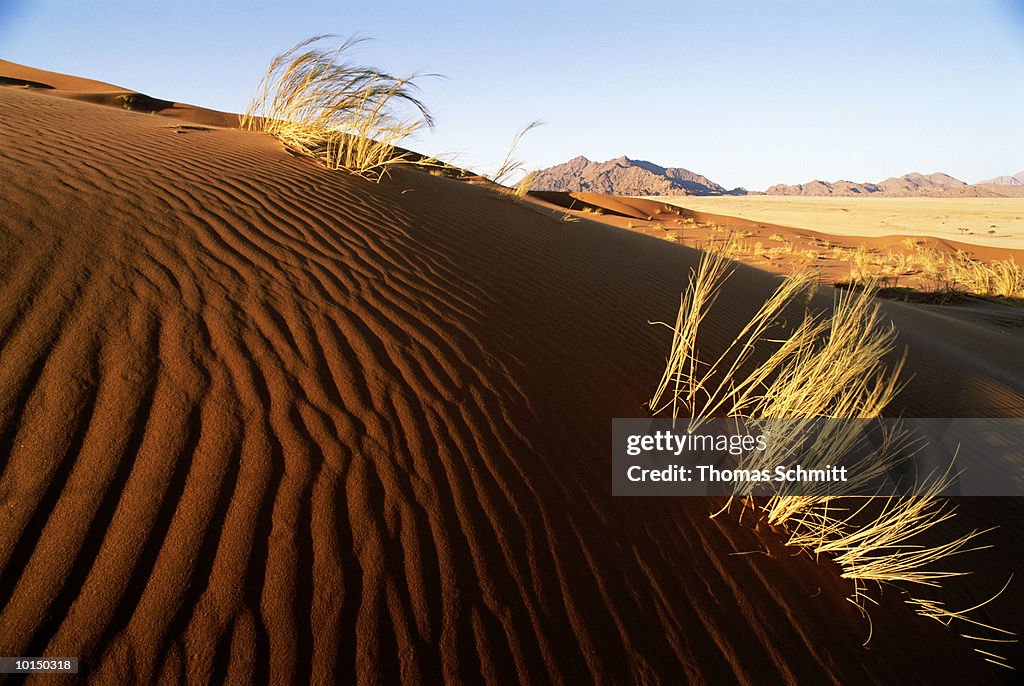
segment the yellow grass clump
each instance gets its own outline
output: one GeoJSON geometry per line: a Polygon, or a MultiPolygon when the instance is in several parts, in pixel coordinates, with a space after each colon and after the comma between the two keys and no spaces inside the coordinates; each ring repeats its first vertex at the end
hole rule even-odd
{"type": "Polygon", "coordinates": [[[528,195],[530,189],[537,176],[537,171],[531,171],[524,175],[516,185],[513,190],[513,194],[516,199],[521,199],[528,195]]]}
{"type": "Polygon", "coordinates": [[[942,266],[946,275],[946,280],[952,284],[953,288],[965,290],[970,293],[985,296],[1024,297],[1024,269],[1011,259],[989,262],[974,260],[962,252],[951,255],[943,255],[942,266]]]}
{"type": "Polygon", "coordinates": [[[240,122],[242,128],[272,134],[298,153],[322,160],[330,169],[344,169],[378,182],[391,166],[414,160],[414,155],[397,147],[420,128],[433,125],[430,113],[416,95],[415,76],[397,77],[373,67],[359,65],[349,59],[350,52],[365,39],[348,38],[335,47],[324,47],[334,36],[323,35],[308,39],[272,60],[240,122]]]}
{"type": "Polygon", "coordinates": [[[961,293],[989,297],[1018,298],[1024,297],[1024,269],[1012,259],[988,262],[976,259],[961,251],[952,253],[936,250],[906,239],[903,244],[912,252],[895,252],[890,250],[885,255],[870,251],[863,246],[839,255],[850,262],[850,282],[858,283],[888,276],[919,276],[931,291],[938,293],[961,293]]]}
{"type": "MultiPolygon", "coordinates": [[[[768,448],[741,456],[738,469],[771,469],[797,461],[808,470],[836,464],[850,464],[847,488],[855,492],[870,488],[893,467],[913,455],[914,438],[897,426],[886,430],[878,447],[866,443],[862,420],[877,418],[899,391],[902,360],[890,369],[882,360],[895,350],[896,331],[882,322],[871,282],[863,289],[838,292],[830,313],[807,312],[785,333],[780,325],[816,283],[816,273],[807,269],[787,276],[721,354],[706,359],[699,349],[700,330],[732,269],[723,252],[706,252],[692,274],[673,325],[671,347],[665,370],[648,405],[655,414],[669,410],[674,420],[686,413],[691,432],[710,418],[738,417],[764,435],[785,436],[787,440],[768,442],[768,448]]],[[[973,531],[943,543],[922,545],[920,535],[953,517],[954,511],[940,495],[949,483],[949,474],[929,475],[904,495],[891,497],[835,496],[827,483],[778,487],[761,506],[754,505],[752,484],[738,484],[734,493],[769,523],[789,530],[788,544],[831,558],[854,584],[853,600],[864,612],[865,586],[868,582],[940,587],[942,580],[962,573],[935,566],[951,556],[978,548],[969,545],[983,532],[973,531]]],[[[946,612],[938,601],[910,598],[909,602],[920,614],[947,623],[965,618],[967,611],[946,612]]],[[[999,657],[988,654],[991,661],[1001,664],[999,657]]]]}

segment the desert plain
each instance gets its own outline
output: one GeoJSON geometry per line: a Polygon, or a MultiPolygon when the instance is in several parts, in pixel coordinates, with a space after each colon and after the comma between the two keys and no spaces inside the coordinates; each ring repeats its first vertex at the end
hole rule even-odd
{"type": "Polygon", "coordinates": [[[975,245],[1024,250],[1024,197],[1000,198],[972,197],[956,198],[934,197],[798,197],[749,195],[745,196],[694,197],[660,199],[671,204],[679,204],[693,210],[839,235],[876,237],[897,235],[939,238],[975,245]]]}

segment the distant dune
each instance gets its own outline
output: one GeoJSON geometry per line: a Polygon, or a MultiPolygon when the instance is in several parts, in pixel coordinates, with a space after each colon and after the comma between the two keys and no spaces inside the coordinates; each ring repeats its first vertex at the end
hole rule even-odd
{"type": "MultiPolygon", "coordinates": [[[[378,185],[289,153],[274,138],[217,125],[232,117],[108,86],[0,63],[0,330],[0,656],[80,656],[83,681],[94,684],[511,683],[729,684],[1010,683],[1013,674],[988,666],[957,633],[916,615],[888,588],[867,621],[847,599],[853,589],[833,565],[784,548],[784,533],[731,517],[707,518],[721,503],[695,498],[619,498],[611,496],[611,419],[641,415],[665,362],[670,336],[648,322],[673,319],[699,252],[592,220],[561,221],[566,211],[541,201],[515,202],[484,187],[402,168],[378,185]]],[[[885,303],[907,353],[906,385],[893,412],[907,416],[1022,416],[1024,405],[1024,342],[996,327],[896,303],[885,303]]],[[[965,527],[1001,525],[967,586],[950,582],[949,601],[958,609],[982,602],[1021,566],[1021,499],[961,501],[965,527]]],[[[702,345],[722,347],[778,283],[774,275],[741,265],[719,296],[702,345]]],[[[1010,630],[1024,630],[1022,584],[1014,584],[981,617],[1010,630]]],[[[615,207],[649,213],[649,201],[625,200],[615,207]]],[[[833,293],[824,287],[813,303],[827,308],[833,293]]],[[[58,675],[30,683],[71,683],[58,675]]]]}

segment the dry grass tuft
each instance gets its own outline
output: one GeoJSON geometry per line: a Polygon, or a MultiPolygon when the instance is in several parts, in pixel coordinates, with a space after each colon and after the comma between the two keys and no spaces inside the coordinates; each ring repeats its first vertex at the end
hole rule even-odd
{"type": "MultiPolygon", "coordinates": [[[[670,410],[674,420],[686,411],[691,431],[711,417],[737,417],[764,434],[789,437],[784,441],[769,441],[767,450],[753,451],[740,459],[739,469],[770,469],[797,461],[807,469],[850,463],[850,490],[867,488],[912,453],[913,438],[899,428],[888,430],[878,446],[866,445],[862,422],[850,420],[877,418],[898,392],[902,361],[890,370],[882,360],[894,350],[895,330],[881,321],[871,282],[863,290],[838,292],[830,314],[808,312],[786,335],[778,336],[785,313],[815,286],[815,272],[806,270],[787,276],[721,355],[707,359],[701,357],[698,343],[701,327],[731,271],[726,254],[707,251],[692,274],[674,325],[662,324],[673,330],[669,359],[649,406],[655,414],[670,410]]],[[[797,494],[784,486],[772,493],[764,505],[754,506],[751,486],[740,484],[734,493],[769,523],[789,529],[789,545],[831,557],[854,584],[853,602],[866,614],[864,590],[868,582],[940,587],[942,580],[962,573],[941,568],[943,559],[979,548],[970,545],[983,532],[973,531],[941,544],[921,545],[921,535],[953,517],[955,512],[940,495],[950,479],[948,474],[928,476],[904,497],[840,497],[830,494],[829,484],[807,485],[797,494]]],[[[937,601],[910,600],[911,605],[922,615],[947,623],[965,618],[968,611],[946,612],[937,601]]]]}
{"type": "Polygon", "coordinates": [[[1010,258],[1002,261],[986,262],[973,259],[961,252],[951,255],[941,255],[940,262],[946,276],[946,280],[952,284],[953,288],[984,296],[1009,297],[1024,297],[1024,269],[1010,258]]]}
{"type": "Polygon", "coordinates": [[[430,113],[417,96],[416,76],[397,77],[373,67],[359,65],[349,60],[349,55],[365,38],[348,38],[335,47],[321,47],[334,40],[335,36],[321,35],[304,41],[273,59],[240,121],[242,128],[271,134],[299,153],[321,160],[331,169],[344,169],[373,180],[379,180],[393,165],[414,161],[414,155],[397,147],[420,128],[433,125],[430,113]]]}
{"type": "Polygon", "coordinates": [[[522,177],[513,190],[513,195],[517,200],[525,197],[528,193],[537,175],[537,171],[531,171],[522,177]]]}
{"type": "Polygon", "coordinates": [[[837,257],[847,259],[850,264],[850,283],[859,283],[881,277],[917,276],[935,294],[971,294],[986,297],[1019,298],[1024,297],[1024,269],[1011,259],[989,262],[978,260],[961,251],[950,253],[933,249],[909,239],[905,239],[904,244],[911,252],[899,253],[890,250],[885,254],[870,251],[862,246],[855,250],[838,253],[837,257]]]}
{"type": "MultiPolygon", "coordinates": [[[[494,174],[489,176],[490,180],[500,185],[504,185],[512,176],[523,169],[524,165],[522,161],[515,158],[516,151],[523,137],[530,131],[544,125],[544,121],[534,120],[522,127],[515,135],[505,157],[494,174]]],[[[516,188],[523,187],[523,196],[528,189],[535,177],[535,174],[527,174],[516,188]],[[529,179],[524,186],[523,180],[529,179]]],[[[521,197],[517,192],[517,197],[521,197]]]]}

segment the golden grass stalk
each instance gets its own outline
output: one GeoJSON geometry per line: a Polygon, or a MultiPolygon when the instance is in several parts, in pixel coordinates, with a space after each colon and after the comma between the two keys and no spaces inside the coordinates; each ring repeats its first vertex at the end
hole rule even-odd
{"type": "Polygon", "coordinates": [[[691,270],[691,279],[677,315],[675,326],[656,322],[673,330],[671,353],[662,377],[648,405],[656,415],[671,406],[673,419],[678,418],[680,408],[686,408],[693,418],[692,427],[709,417],[747,416],[743,410],[753,398],[755,392],[789,355],[791,350],[812,340],[819,329],[812,320],[805,320],[775,354],[744,376],[736,374],[756,350],[755,344],[774,325],[779,314],[799,294],[808,290],[816,280],[816,273],[803,271],[787,277],[721,355],[709,363],[702,362],[697,355],[697,336],[700,326],[726,278],[732,273],[728,260],[722,252],[706,251],[696,270],[691,270]],[[665,398],[671,388],[671,398],[665,398]]]}
{"type": "MultiPolygon", "coordinates": [[[[960,633],[962,637],[973,640],[991,643],[1018,643],[1013,632],[976,620],[969,614],[991,603],[1003,593],[1013,579],[1012,575],[999,591],[989,598],[968,608],[957,611],[947,609],[942,602],[937,600],[911,597],[906,602],[913,607],[918,614],[938,621],[949,628],[954,621],[971,625],[973,634],[960,633]],[[976,636],[977,628],[991,633],[998,637],[988,636],[976,636]]],[[[984,656],[986,661],[1004,668],[1013,669],[1007,662],[1005,657],[976,648],[975,651],[984,656]]]]}
{"type": "Polygon", "coordinates": [[[295,151],[321,160],[331,169],[344,169],[373,180],[379,180],[391,166],[412,160],[412,155],[397,146],[422,127],[434,124],[429,112],[416,95],[415,76],[397,77],[375,68],[356,64],[347,57],[365,38],[348,38],[332,49],[319,46],[336,37],[323,34],[304,41],[273,59],[240,121],[242,128],[271,134],[295,151]]]}
{"type": "Polygon", "coordinates": [[[674,327],[662,322],[656,322],[672,329],[673,335],[669,357],[662,377],[648,405],[656,415],[671,406],[673,420],[678,419],[680,407],[692,407],[696,396],[701,388],[696,347],[697,332],[726,277],[730,272],[727,259],[720,253],[707,251],[695,270],[691,269],[691,276],[687,289],[682,297],[674,327]],[[671,398],[663,401],[667,393],[671,398]]]}
{"type": "MultiPolygon", "coordinates": [[[[518,130],[502,162],[494,173],[489,176],[490,180],[500,185],[504,185],[512,175],[522,170],[524,166],[523,162],[515,158],[516,152],[521,141],[525,134],[546,123],[538,119],[530,122],[518,130]]],[[[522,197],[529,188],[529,184],[535,179],[535,173],[527,183],[521,194],[517,193],[517,197],[522,197]]],[[[524,185],[521,180],[518,187],[524,185]]],[[[524,179],[532,175],[527,174],[524,179]]]]}
{"type": "Polygon", "coordinates": [[[933,568],[931,564],[957,554],[982,548],[966,548],[967,544],[985,532],[976,530],[944,543],[925,546],[918,543],[920,535],[933,527],[954,517],[956,509],[938,495],[949,485],[949,472],[916,485],[912,496],[883,498],[859,498],[863,505],[851,513],[836,517],[837,508],[827,510],[819,504],[793,519],[790,544],[810,549],[814,554],[828,554],[843,569],[842,576],[860,582],[905,582],[940,588],[940,580],[967,573],[933,568]],[[881,502],[881,510],[867,513],[868,508],[881,502]]]}

